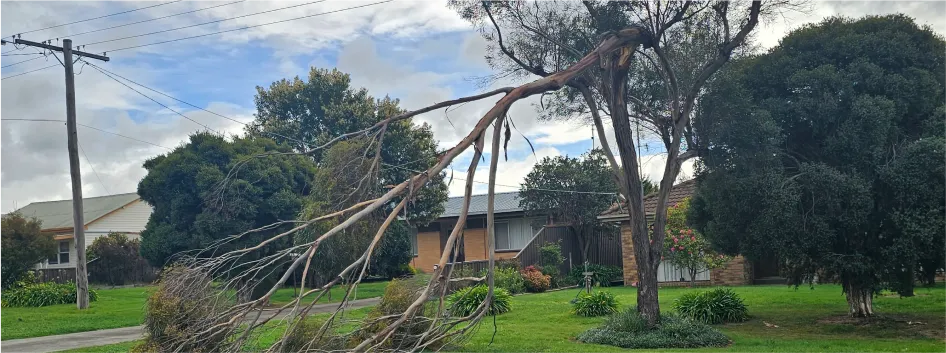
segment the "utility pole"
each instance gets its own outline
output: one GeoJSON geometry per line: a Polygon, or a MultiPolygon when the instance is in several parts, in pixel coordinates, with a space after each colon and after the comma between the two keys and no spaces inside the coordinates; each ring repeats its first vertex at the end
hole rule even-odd
{"type": "Polygon", "coordinates": [[[76,255],[76,271],[77,305],[78,309],[87,309],[89,304],[85,238],[84,229],[84,216],[81,177],[78,153],[78,141],[76,123],[75,93],[73,63],[73,53],[80,57],[88,57],[108,61],[109,57],[72,50],[72,39],[64,39],[62,48],[46,44],[17,39],[15,43],[47,49],[53,51],[61,51],[63,55],[63,65],[65,66],[67,143],[69,159],[73,202],[74,236],[76,255]]]}

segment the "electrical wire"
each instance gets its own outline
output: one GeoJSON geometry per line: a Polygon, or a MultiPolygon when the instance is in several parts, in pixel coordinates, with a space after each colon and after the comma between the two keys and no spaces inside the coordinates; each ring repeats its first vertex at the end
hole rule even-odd
{"type": "MultiPolygon", "coordinates": [[[[5,65],[1,67],[0,68],[4,68],[11,67],[17,65],[35,60],[46,57],[44,56],[38,56],[36,57],[24,60],[11,64],[5,65]]],[[[31,53],[34,54],[42,55],[44,54],[38,53],[31,53]]]]}
{"type": "MultiPolygon", "coordinates": [[[[181,103],[214,115],[245,126],[251,126],[249,124],[227,116],[209,110],[183,100],[177,98],[145,85],[98,66],[83,60],[84,63],[97,69],[98,70],[103,71],[132,83],[143,88],[181,103]]],[[[296,142],[302,144],[304,147],[309,145],[303,141],[271,132],[261,132],[267,134],[296,142]]]]}
{"type": "Polygon", "coordinates": [[[330,14],[340,12],[351,10],[359,8],[377,5],[393,1],[394,0],[385,0],[378,2],[362,5],[345,8],[331,11],[313,14],[294,18],[255,25],[204,34],[186,37],[175,39],[143,44],[104,51],[105,52],[114,52],[150,46],[169,43],[179,41],[198,38],[225,33],[243,30],[292,21],[307,18],[330,14]]]}
{"type": "Polygon", "coordinates": [[[105,190],[107,195],[112,195],[108,188],[102,180],[92,164],[83,148],[82,148],[81,144],[77,142],[77,144],[79,148],[86,160],[90,168],[93,172],[96,177],[105,190]]]}
{"type": "Polygon", "coordinates": [[[99,32],[143,23],[155,21],[168,18],[207,10],[215,8],[234,4],[244,2],[245,0],[236,1],[212,6],[169,15],[134,22],[98,29],[83,32],[60,36],[60,38],[72,38],[86,34],[99,32]]]}
{"type": "Polygon", "coordinates": [[[4,53],[0,56],[12,56],[29,55],[44,55],[41,53],[4,53]]]}
{"type": "MultiPolygon", "coordinates": [[[[559,190],[553,189],[533,188],[529,190],[534,190],[550,192],[569,193],[586,194],[609,195],[617,195],[617,193],[607,192],[580,191],[572,190],[559,190]]],[[[416,173],[422,173],[424,172],[382,162],[381,164],[386,166],[400,169],[416,173]]],[[[496,187],[497,186],[520,189],[521,185],[517,186],[495,183],[496,187]]],[[[473,180],[472,182],[476,183],[485,184],[490,184],[487,182],[473,180]]],[[[464,181],[468,181],[465,179],[457,177],[453,177],[453,179],[464,181]]],[[[456,171],[451,169],[451,171],[456,172],[456,171]]]]}
{"type": "MultiPolygon", "coordinates": [[[[79,126],[90,129],[95,130],[100,132],[117,136],[125,138],[131,140],[147,144],[153,146],[163,148],[168,150],[172,150],[174,149],[164,146],[160,145],[150,142],[131,137],[121,134],[101,129],[91,126],[80,123],[75,123],[79,126]]],[[[66,120],[46,119],[31,119],[9,118],[2,118],[0,121],[19,121],[42,122],[55,122],[66,123],[66,120]]]]}
{"type": "Polygon", "coordinates": [[[220,132],[213,129],[208,126],[197,121],[168,106],[145,94],[112,76],[99,69],[98,67],[91,64],[84,60],[81,60],[84,62],[106,76],[128,88],[142,96],[163,107],[188,120],[192,122],[218,134],[220,134],[220,132]]]}
{"type": "Polygon", "coordinates": [[[287,9],[309,5],[326,1],[327,0],[318,0],[311,2],[293,5],[244,15],[195,24],[185,26],[146,33],[135,35],[111,39],[105,40],[84,44],[84,46],[94,45],[128,39],[169,32],[205,25],[233,20],[268,13],[287,9]]]}
{"type": "MultiPolygon", "coordinates": [[[[133,12],[166,5],[182,1],[183,0],[176,0],[172,1],[154,5],[144,7],[110,14],[87,19],[75,21],[71,22],[47,27],[23,32],[18,32],[17,35],[20,35],[60,27],[80,23],[94,20],[109,17],[133,12]]],[[[5,37],[13,37],[11,36],[2,36],[5,37]]]]}
{"type": "Polygon", "coordinates": [[[10,76],[5,76],[7,77],[0,78],[0,80],[4,80],[15,77],[25,75],[30,73],[47,69],[54,67],[61,66],[61,65],[54,64],[52,65],[33,70],[25,72],[10,76]]]}

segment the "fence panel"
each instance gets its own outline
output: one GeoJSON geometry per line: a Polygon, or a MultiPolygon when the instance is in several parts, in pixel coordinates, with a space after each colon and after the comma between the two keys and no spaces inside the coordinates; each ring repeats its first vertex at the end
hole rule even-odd
{"type": "MultiPolygon", "coordinates": [[[[581,260],[582,256],[582,249],[576,236],[574,236],[569,228],[564,226],[555,226],[553,227],[545,227],[517,256],[520,260],[522,266],[537,265],[541,260],[541,248],[548,244],[560,242],[565,262],[560,270],[564,273],[568,273],[572,268],[583,265],[581,260]]],[[[587,259],[589,263],[611,266],[622,268],[623,264],[621,245],[620,232],[618,228],[599,230],[589,238],[587,259]]]]}

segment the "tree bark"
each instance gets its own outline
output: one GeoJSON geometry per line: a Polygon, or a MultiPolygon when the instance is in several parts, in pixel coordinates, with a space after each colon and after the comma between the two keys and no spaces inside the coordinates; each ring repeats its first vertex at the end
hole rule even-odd
{"type": "Polygon", "coordinates": [[[615,133],[615,138],[622,164],[622,169],[627,195],[626,201],[639,280],[638,285],[637,308],[640,315],[652,326],[660,322],[660,312],[657,289],[657,262],[652,261],[650,247],[650,238],[643,206],[643,193],[636,152],[627,110],[626,93],[629,63],[636,47],[626,47],[621,51],[617,52],[609,58],[606,68],[607,72],[602,89],[607,91],[608,104],[612,114],[612,123],[615,133]]]}
{"type": "Polygon", "coordinates": [[[846,281],[843,285],[847,301],[849,305],[849,313],[851,317],[869,317],[873,316],[872,301],[873,292],[869,289],[860,286],[846,281]]]}

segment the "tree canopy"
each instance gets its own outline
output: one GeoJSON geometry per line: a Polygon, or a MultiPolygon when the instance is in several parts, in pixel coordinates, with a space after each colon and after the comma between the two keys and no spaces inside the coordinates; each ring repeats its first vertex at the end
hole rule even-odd
{"type": "Polygon", "coordinates": [[[37,264],[51,257],[56,255],[57,248],[56,241],[51,233],[41,233],[42,226],[40,221],[35,218],[26,218],[15,212],[3,215],[1,223],[0,231],[2,235],[2,255],[0,265],[2,269],[2,288],[6,289],[10,287],[37,264]]]}
{"type": "MultiPolygon", "coordinates": [[[[304,198],[316,190],[311,189],[317,166],[305,156],[278,154],[291,151],[289,147],[265,138],[251,137],[227,139],[210,133],[197,133],[190,136],[189,142],[166,154],[147,160],[144,165],[148,173],[138,185],[138,195],[153,207],[153,212],[141,236],[141,253],[154,266],[164,266],[172,256],[182,251],[203,249],[214,242],[249,230],[296,218],[302,209],[304,198]]],[[[243,236],[225,246],[224,250],[255,243],[293,227],[289,224],[280,223],[278,226],[243,236]]]]}
{"type": "Polygon", "coordinates": [[[567,224],[582,246],[582,263],[586,259],[590,236],[599,228],[606,227],[596,218],[617,201],[617,185],[611,177],[611,171],[603,153],[596,149],[578,158],[564,156],[544,157],[525,178],[520,191],[520,204],[527,212],[548,215],[557,222],[567,224]],[[572,190],[577,192],[552,192],[548,190],[572,190]]]}
{"type": "MultiPolygon", "coordinates": [[[[352,88],[349,74],[334,70],[314,68],[309,71],[308,82],[297,77],[290,80],[284,79],[272,83],[269,88],[257,87],[255,121],[246,129],[251,134],[268,137],[289,144],[295,151],[306,151],[312,147],[321,145],[342,134],[361,130],[369,127],[384,119],[404,112],[398,100],[387,97],[376,99],[363,88],[352,88]]],[[[367,190],[366,196],[376,196],[383,192],[383,186],[398,184],[415,174],[417,170],[424,170],[436,161],[437,143],[430,128],[426,123],[417,125],[410,118],[389,124],[384,130],[380,139],[380,146],[368,144],[361,145],[366,150],[360,155],[372,157],[379,152],[378,165],[368,166],[377,176],[374,180],[361,186],[367,190]]],[[[448,191],[441,175],[437,175],[423,188],[416,190],[418,196],[407,208],[412,221],[426,224],[442,214],[448,191]]],[[[306,153],[320,166],[323,162],[326,150],[318,149],[306,153]]]]}
{"type": "Polygon", "coordinates": [[[944,104],[946,49],[943,38],[901,15],[857,19],[834,18],[793,31],[768,53],[739,62],[710,89],[703,102],[695,130],[707,147],[703,150],[697,174],[699,185],[690,220],[719,247],[730,254],[741,253],[754,260],[766,256],[778,256],[793,283],[800,284],[815,278],[842,282],[853,316],[872,315],[871,294],[883,288],[892,288],[910,296],[916,269],[942,266],[944,217],[944,104]]]}

